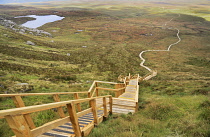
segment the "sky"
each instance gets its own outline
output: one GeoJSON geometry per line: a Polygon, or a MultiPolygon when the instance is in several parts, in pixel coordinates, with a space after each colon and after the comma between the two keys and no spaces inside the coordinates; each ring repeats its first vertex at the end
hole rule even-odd
{"type": "MultiPolygon", "coordinates": [[[[48,1],[58,1],[58,0],[0,0],[0,4],[9,4],[9,3],[27,3],[27,2],[48,2],[48,1]]],[[[62,0],[62,1],[65,1],[65,0],[62,0]]],[[[68,1],[66,0],[66,1],[68,1]]],[[[70,1],[70,0],[69,1],[70,1]]]]}

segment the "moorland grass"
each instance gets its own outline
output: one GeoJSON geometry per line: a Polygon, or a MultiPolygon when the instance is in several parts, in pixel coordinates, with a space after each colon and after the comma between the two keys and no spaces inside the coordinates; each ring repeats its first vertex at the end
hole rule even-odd
{"type": "MultiPolygon", "coordinates": [[[[209,22],[201,17],[207,14],[206,9],[201,13],[192,16],[195,7],[191,7],[191,10],[184,7],[174,7],[164,5],[166,10],[151,4],[137,5],[133,8],[126,4],[118,5],[94,5],[94,3],[89,3],[86,5],[77,5],[76,12],[72,5],[65,5],[65,8],[59,9],[62,5],[55,7],[48,7],[44,10],[40,9],[33,10],[34,14],[41,15],[53,14],[54,10],[59,10],[58,15],[67,17],[64,20],[52,23],[49,23],[39,28],[54,34],[52,38],[32,36],[32,35],[22,35],[0,26],[0,93],[19,93],[20,91],[14,88],[17,83],[28,83],[33,85],[34,89],[24,93],[55,92],[64,92],[87,91],[94,80],[112,81],[117,83],[117,78],[120,74],[125,75],[129,73],[134,74],[146,75],[148,72],[139,66],[141,60],[137,57],[142,50],[161,49],[165,49],[170,44],[176,41],[176,31],[172,29],[163,28],[163,24],[173,18],[175,19],[169,23],[168,26],[180,28],[181,34],[182,42],[173,47],[170,52],[147,53],[143,56],[147,60],[145,64],[153,69],[158,70],[158,75],[150,82],[140,82],[139,111],[133,115],[113,115],[106,121],[93,130],[89,136],[114,136],[118,137],[137,136],[179,136],[206,137],[210,135],[209,128],[209,71],[209,22]],[[33,41],[37,46],[26,45],[26,41],[33,41]],[[175,18],[178,12],[181,14],[180,18],[175,18]],[[88,9],[81,9],[81,7],[89,8],[88,9]],[[83,30],[81,33],[77,30],[83,30]],[[70,52],[70,56],[66,55],[70,52]]],[[[41,125],[58,117],[54,111],[50,110],[38,113],[33,113],[34,120],[37,126],[41,125]]],[[[53,102],[53,98],[50,96],[23,97],[26,106],[43,104],[53,102]]],[[[12,9],[8,7],[0,10],[0,15],[11,18],[15,16],[29,14],[30,10],[19,7],[12,9]]],[[[5,120],[0,120],[0,136],[7,137],[13,135],[5,120]]],[[[15,108],[14,104],[10,98],[0,98],[0,109],[4,109],[15,108]]],[[[60,96],[62,101],[66,100],[73,99],[73,96],[63,95],[60,96]]],[[[87,107],[87,104],[82,104],[83,109],[87,107]]],[[[26,19],[17,21],[23,23],[26,19]]],[[[81,95],[81,99],[87,96],[81,95]]],[[[198,12],[201,8],[196,9],[198,12]]],[[[106,94],[102,92],[101,95],[106,94]]]]}

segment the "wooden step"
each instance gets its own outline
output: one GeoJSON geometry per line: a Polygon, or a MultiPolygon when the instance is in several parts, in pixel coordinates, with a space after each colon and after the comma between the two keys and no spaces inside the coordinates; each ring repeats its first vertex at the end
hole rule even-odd
{"type": "Polygon", "coordinates": [[[130,113],[135,113],[135,108],[122,106],[113,106],[112,110],[114,114],[115,113],[120,114],[121,113],[125,114],[130,113]]]}
{"type": "MultiPolygon", "coordinates": [[[[66,123],[55,128],[50,130],[49,131],[42,134],[42,135],[36,137],[51,137],[49,136],[54,137],[70,137],[75,136],[71,122],[67,122],[69,123],[66,123]]],[[[86,129],[86,127],[88,127],[93,128],[94,126],[94,120],[92,112],[87,114],[86,114],[78,118],[79,124],[81,131],[84,129],[92,131],[90,130],[92,129],[86,129]]],[[[99,122],[103,121],[101,120],[103,117],[103,110],[98,110],[97,112],[98,116],[101,121],[99,122]]]]}

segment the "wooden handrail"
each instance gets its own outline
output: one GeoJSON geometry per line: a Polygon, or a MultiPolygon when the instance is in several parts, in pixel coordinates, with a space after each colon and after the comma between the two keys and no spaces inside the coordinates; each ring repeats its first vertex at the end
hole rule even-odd
{"type": "Polygon", "coordinates": [[[40,105],[30,106],[19,108],[15,108],[11,109],[3,110],[0,111],[0,116],[3,117],[1,116],[12,115],[23,114],[27,114],[39,111],[47,110],[53,108],[65,106],[67,103],[71,103],[71,101],[65,101],[63,102],[59,102],[47,104],[40,105]]]}
{"type": "MultiPolygon", "coordinates": [[[[25,107],[25,105],[21,97],[28,96],[35,96],[48,95],[52,95],[55,102],[60,102],[59,94],[60,95],[64,95],[73,94],[75,99],[78,99],[79,98],[78,94],[87,94],[89,97],[89,92],[85,91],[81,92],[61,92],[45,93],[29,93],[13,94],[0,94],[0,97],[11,97],[14,102],[14,103],[16,107],[16,108],[25,107]]],[[[24,115],[24,117],[29,125],[30,129],[34,129],[35,127],[34,122],[33,124],[32,119],[30,115],[24,115]]],[[[57,111],[60,117],[60,118],[64,118],[65,117],[64,112],[62,108],[63,107],[58,107],[57,110],[59,111],[57,111]]],[[[81,107],[79,103],[77,106],[77,108],[80,112],[81,111],[81,107]]],[[[0,120],[1,119],[5,117],[0,116],[0,120]]]]}
{"type": "Polygon", "coordinates": [[[115,96],[120,94],[123,92],[117,93],[117,92],[121,90],[124,90],[125,88],[126,87],[121,88],[117,88],[115,87],[115,89],[110,88],[98,87],[98,85],[99,83],[104,84],[112,84],[116,86],[116,85],[120,84],[124,84],[122,83],[111,82],[101,81],[94,81],[91,86],[89,90],[88,91],[90,95],[91,93],[91,97],[93,97],[95,93],[97,97],[98,96],[99,96],[98,90],[104,90],[115,91],[115,93],[116,91],[115,96]]]}
{"type": "Polygon", "coordinates": [[[120,83],[113,82],[101,81],[96,81],[94,82],[98,83],[111,84],[118,84],[120,83]]]}
{"type": "Polygon", "coordinates": [[[108,114],[107,103],[109,103],[109,108],[110,106],[109,112],[112,113],[112,96],[110,95],[106,95],[108,96],[103,96],[90,98],[73,100],[46,104],[33,106],[28,106],[26,107],[3,110],[0,111],[0,116],[4,116],[6,118],[9,125],[17,137],[30,137],[37,136],[45,132],[50,129],[54,128],[67,122],[71,121],[75,136],[82,136],[85,130],[81,130],[79,124],[78,117],[79,117],[91,112],[93,113],[94,123],[94,124],[98,125],[101,120],[98,116],[97,111],[98,107],[96,105],[96,99],[102,98],[103,99],[103,103],[104,104],[99,107],[104,107],[104,112],[102,116],[107,117],[108,114]],[[67,111],[68,109],[69,116],[59,119],[53,121],[45,124],[39,127],[35,128],[31,130],[26,122],[23,117],[24,114],[28,114],[34,112],[46,110],[48,109],[60,107],[66,105],[67,107],[67,111]],[[75,104],[85,102],[90,101],[91,106],[92,107],[77,113],[76,111],[75,104]],[[106,98],[109,98],[109,102],[107,102],[106,103],[106,98]]]}
{"type": "Polygon", "coordinates": [[[81,99],[73,100],[71,101],[75,104],[84,102],[89,101],[95,99],[106,97],[112,97],[112,95],[107,95],[105,96],[101,96],[89,98],[81,99]]]}
{"type": "Polygon", "coordinates": [[[70,94],[81,93],[79,94],[83,93],[87,93],[86,94],[89,92],[85,91],[83,92],[60,92],[46,93],[28,93],[14,94],[0,94],[0,97],[6,97],[21,96],[35,96],[38,95],[36,96],[41,95],[51,95],[60,94],[58,95],[70,94]]]}
{"type": "Polygon", "coordinates": [[[96,89],[106,90],[113,91],[118,91],[124,89],[125,89],[125,87],[116,89],[106,88],[100,87],[96,87],[96,89]]]}
{"type": "Polygon", "coordinates": [[[91,96],[92,97],[93,97],[96,91],[96,88],[95,88],[91,96]]]}
{"type": "Polygon", "coordinates": [[[90,92],[93,90],[93,89],[95,85],[95,82],[97,81],[94,81],[91,86],[89,90],[87,91],[90,92]]]}
{"type": "MultiPolygon", "coordinates": [[[[130,100],[121,98],[116,98],[122,102],[127,100],[129,104],[128,106],[136,111],[138,110],[138,101],[139,85],[138,85],[139,75],[132,77],[129,73],[129,77],[126,77],[124,83],[120,83],[101,81],[94,81],[91,86],[89,90],[85,92],[64,92],[42,93],[33,93],[11,94],[0,94],[0,97],[11,97],[15,103],[17,108],[10,109],[4,110],[0,110],[0,118],[5,118],[7,121],[10,127],[16,135],[18,137],[28,137],[37,136],[48,131],[49,129],[53,129],[60,125],[62,125],[68,122],[71,122],[75,135],[76,136],[88,135],[94,125],[98,125],[103,119],[103,117],[107,117],[109,113],[112,113],[113,99],[112,95],[100,96],[98,90],[106,90],[115,92],[115,97],[122,95],[125,91],[126,87],[126,83],[128,83],[127,79],[133,79],[137,77],[137,81],[135,83],[137,86],[135,86],[136,94],[134,100],[130,100]],[[42,111],[47,110],[53,108],[57,108],[58,112],[59,112],[60,118],[56,120],[47,123],[39,127],[33,127],[33,119],[30,120],[30,113],[42,111]],[[25,107],[23,102],[20,96],[38,96],[40,95],[53,95],[54,103],[43,104],[41,105],[29,106],[25,107]],[[79,117],[90,113],[93,115],[93,120],[88,126],[84,128],[80,128],[79,123],[79,117]],[[59,95],[64,95],[67,94],[74,94],[74,100],[60,101],[59,95]],[[88,101],[90,106],[83,110],[82,110],[80,104],[88,101]],[[79,99],[79,94],[87,94],[89,98],[79,99]],[[63,111],[64,105],[67,109],[70,116],[66,116],[63,111]],[[98,99],[102,100],[103,104],[95,104],[98,99]],[[103,86],[104,85],[108,87],[113,87],[114,84],[114,88],[99,87],[99,85],[103,86]],[[97,98],[92,96],[96,94],[97,98]],[[101,110],[104,112],[101,114],[101,110]],[[100,115],[97,114],[100,112],[100,115]],[[132,104],[136,104],[135,106],[132,104]],[[109,109],[107,108],[109,105],[109,109]],[[113,85],[106,85],[111,84],[113,85]]],[[[114,101],[114,105],[118,104],[114,101]]]]}
{"type": "Polygon", "coordinates": [[[9,115],[25,114],[34,113],[32,112],[42,111],[54,108],[65,106],[66,104],[73,103],[75,104],[84,102],[99,98],[107,97],[111,97],[111,95],[106,95],[108,96],[103,96],[90,98],[82,99],[75,100],[65,101],[53,103],[45,104],[40,105],[30,106],[19,108],[15,108],[11,109],[3,110],[0,111],[0,117],[3,117],[9,115]]]}

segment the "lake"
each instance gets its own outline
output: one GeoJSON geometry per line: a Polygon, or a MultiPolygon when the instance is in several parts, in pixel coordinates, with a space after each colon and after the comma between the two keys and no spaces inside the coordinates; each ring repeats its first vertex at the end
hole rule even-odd
{"type": "Polygon", "coordinates": [[[22,24],[22,26],[30,28],[37,28],[47,23],[54,22],[60,20],[61,20],[66,17],[62,17],[55,15],[41,15],[43,16],[37,15],[28,15],[26,16],[19,16],[14,18],[18,18],[27,17],[35,18],[35,20],[27,21],[26,23],[22,24]]]}

